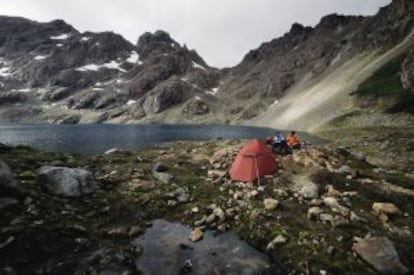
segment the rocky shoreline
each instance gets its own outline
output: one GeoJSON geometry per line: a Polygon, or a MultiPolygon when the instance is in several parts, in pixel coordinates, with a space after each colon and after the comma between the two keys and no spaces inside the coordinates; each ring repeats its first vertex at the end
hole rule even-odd
{"type": "MultiPolygon", "coordinates": [[[[136,263],[143,251],[133,240],[143,235],[156,218],[191,226],[188,243],[182,244],[182,250],[204,240],[203,236],[208,230],[217,233],[232,231],[249,244],[268,255],[288,274],[388,274],[414,271],[413,237],[414,219],[413,204],[414,190],[412,174],[408,171],[389,170],[369,162],[366,156],[343,146],[331,144],[324,146],[308,146],[287,156],[277,156],[280,168],[277,173],[262,178],[258,184],[231,182],[226,173],[238,151],[246,142],[241,140],[214,140],[205,142],[175,142],[164,148],[135,151],[113,150],[101,155],[88,156],[51,153],[22,146],[15,147],[1,146],[0,223],[0,274],[141,274],[136,263]],[[388,262],[373,255],[379,247],[384,250],[388,262]]],[[[192,269],[190,260],[182,274],[201,274],[192,269]]],[[[280,270],[272,269],[266,274],[279,274],[280,270]]]]}

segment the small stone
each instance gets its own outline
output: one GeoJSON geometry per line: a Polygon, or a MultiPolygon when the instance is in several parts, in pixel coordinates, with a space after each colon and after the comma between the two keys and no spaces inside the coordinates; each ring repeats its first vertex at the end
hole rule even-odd
{"type": "Polygon", "coordinates": [[[225,232],[226,230],[226,225],[225,224],[221,224],[217,226],[217,230],[221,232],[225,232]]]}
{"type": "Polygon", "coordinates": [[[323,222],[331,222],[333,219],[333,215],[324,213],[323,213],[319,215],[320,220],[323,222]]]}
{"type": "Polygon", "coordinates": [[[375,214],[379,215],[382,213],[389,215],[395,215],[400,213],[400,211],[398,207],[394,204],[392,203],[374,202],[372,208],[375,214]]]}
{"type": "Polygon", "coordinates": [[[225,219],[225,214],[223,210],[219,207],[218,207],[213,210],[213,214],[218,218],[220,222],[223,222],[225,219]]]}
{"type": "Polygon", "coordinates": [[[168,200],[167,203],[168,206],[173,207],[177,205],[177,201],[173,200],[168,200]]]}
{"type": "Polygon", "coordinates": [[[273,250],[277,245],[286,243],[287,242],[287,238],[280,234],[278,236],[274,238],[271,242],[269,242],[267,246],[267,250],[273,250]]]}
{"type": "Polygon", "coordinates": [[[214,214],[210,214],[206,219],[205,221],[207,224],[211,224],[215,221],[216,217],[214,214]]]}
{"type": "Polygon", "coordinates": [[[339,204],[339,203],[336,198],[330,197],[325,197],[324,199],[324,203],[328,206],[330,207],[333,212],[341,214],[343,216],[348,216],[350,211],[349,209],[339,204]]]}
{"type": "Polygon", "coordinates": [[[279,201],[271,198],[267,198],[263,200],[263,202],[265,209],[271,211],[271,210],[275,210],[278,206],[279,205],[279,201]]]}
{"type": "Polygon", "coordinates": [[[304,186],[303,186],[299,192],[299,193],[303,198],[308,199],[312,199],[317,198],[319,193],[319,186],[311,182],[304,186]]]}
{"type": "Polygon", "coordinates": [[[384,223],[388,222],[389,221],[389,217],[388,215],[384,213],[380,213],[378,216],[379,220],[384,223]]]}
{"type": "Polygon", "coordinates": [[[195,242],[196,242],[202,239],[204,234],[203,230],[199,227],[196,227],[196,228],[192,230],[189,237],[190,241],[195,242]]]}
{"type": "Polygon", "coordinates": [[[143,231],[141,227],[137,225],[138,226],[131,226],[128,233],[128,237],[129,235],[130,237],[138,235],[142,233],[143,231]]]}
{"type": "Polygon", "coordinates": [[[337,173],[345,175],[348,174],[348,175],[353,173],[353,172],[352,168],[346,165],[344,165],[342,166],[336,170],[337,173]]]}
{"type": "Polygon", "coordinates": [[[346,191],[342,193],[342,196],[347,197],[355,197],[359,194],[358,193],[357,191],[346,191]]]}
{"type": "Polygon", "coordinates": [[[346,181],[347,180],[349,181],[353,179],[352,175],[347,175],[346,177],[346,181]]]}
{"type": "Polygon", "coordinates": [[[335,251],[335,247],[333,246],[329,246],[327,250],[327,254],[329,255],[333,255],[335,251]]]}
{"type": "Polygon", "coordinates": [[[320,270],[320,275],[327,275],[328,274],[327,271],[323,270],[320,270]]]}
{"type": "Polygon", "coordinates": [[[310,220],[319,220],[319,217],[322,212],[322,209],[319,207],[311,207],[310,209],[309,207],[307,214],[307,218],[310,220]]]}
{"type": "Polygon", "coordinates": [[[33,199],[31,197],[27,197],[24,201],[25,202],[23,202],[25,206],[29,205],[33,203],[33,199]]]}
{"type": "Polygon", "coordinates": [[[192,209],[191,207],[191,212],[194,213],[199,213],[199,208],[197,207],[193,207],[192,209]]]}
{"type": "Polygon", "coordinates": [[[367,222],[366,219],[363,218],[359,216],[353,211],[351,211],[350,214],[350,219],[351,221],[362,222],[367,222]]]}
{"type": "Polygon", "coordinates": [[[341,216],[335,215],[333,219],[331,221],[331,225],[334,227],[338,227],[342,226],[349,225],[349,220],[341,216]]]}
{"type": "Polygon", "coordinates": [[[256,190],[254,190],[249,193],[249,194],[251,198],[257,197],[256,196],[260,193],[256,190]]]}
{"type": "Polygon", "coordinates": [[[260,216],[261,212],[259,209],[254,209],[251,213],[249,217],[251,221],[252,220],[255,220],[260,216]]]}
{"type": "Polygon", "coordinates": [[[215,210],[213,209],[217,208],[217,205],[214,203],[211,204],[206,207],[206,208],[210,210],[215,210]]]}
{"type": "Polygon", "coordinates": [[[197,220],[194,222],[194,226],[198,227],[202,225],[206,222],[207,216],[205,215],[201,218],[203,219],[197,220]]]}
{"type": "Polygon", "coordinates": [[[331,185],[327,185],[326,187],[327,191],[326,196],[329,197],[340,197],[342,193],[337,190],[331,185]]]}
{"type": "Polygon", "coordinates": [[[321,206],[323,203],[323,201],[319,199],[312,199],[309,203],[310,206],[321,206]]]}

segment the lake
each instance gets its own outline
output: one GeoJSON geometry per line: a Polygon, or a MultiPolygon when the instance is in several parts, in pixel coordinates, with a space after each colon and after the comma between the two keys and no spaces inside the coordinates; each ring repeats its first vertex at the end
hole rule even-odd
{"type": "MultiPolygon", "coordinates": [[[[115,147],[126,149],[138,149],[152,147],[163,147],[165,143],[180,140],[210,140],[216,138],[233,139],[247,139],[256,138],[263,139],[267,136],[273,135],[276,130],[269,128],[265,128],[242,126],[214,125],[181,125],[159,124],[147,124],[143,125],[137,124],[132,125],[112,124],[26,124],[11,125],[0,125],[0,143],[11,145],[27,145],[36,148],[50,151],[66,153],[93,154],[98,154],[115,147]]],[[[302,140],[306,140],[312,143],[321,143],[322,140],[305,133],[299,133],[302,140]]]]}

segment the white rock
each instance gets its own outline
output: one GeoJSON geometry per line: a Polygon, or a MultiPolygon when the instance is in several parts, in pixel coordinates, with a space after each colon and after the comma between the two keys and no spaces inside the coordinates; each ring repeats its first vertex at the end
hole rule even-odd
{"type": "Polygon", "coordinates": [[[267,246],[267,250],[273,250],[277,245],[286,243],[287,242],[287,238],[280,234],[278,236],[274,238],[271,242],[269,242],[267,246]]]}
{"type": "Polygon", "coordinates": [[[279,204],[279,201],[271,198],[267,198],[263,200],[263,203],[266,210],[272,210],[276,209],[279,204]]]}

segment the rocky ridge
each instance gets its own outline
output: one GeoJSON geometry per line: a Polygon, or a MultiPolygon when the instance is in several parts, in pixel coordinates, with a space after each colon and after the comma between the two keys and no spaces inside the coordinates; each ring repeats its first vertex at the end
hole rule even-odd
{"type": "Polygon", "coordinates": [[[0,33],[0,84],[3,118],[21,120],[25,121],[28,117],[19,118],[19,114],[26,112],[34,116],[34,120],[42,120],[71,123],[80,121],[84,122],[103,121],[122,116],[122,120],[133,119],[137,120],[147,115],[156,114],[195,97],[199,98],[207,96],[211,89],[217,85],[220,74],[218,70],[209,67],[194,50],[190,50],[176,42],[164,31],[142,34],[135,46],[117,34],[111,32],[97,33],[88,32],[80,33],[71,26],[60,20],[44,23],[40,23],[21,18],[2,16],[0,20],[1,24],[0,33]],[[94,116],[85,118],[82,110],[91,111],[94,116]],[[55,115],[57,109],[61,114],[60,118],[55,115]]]}

